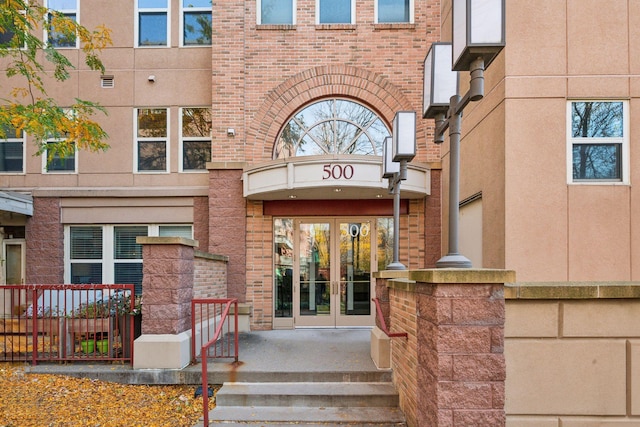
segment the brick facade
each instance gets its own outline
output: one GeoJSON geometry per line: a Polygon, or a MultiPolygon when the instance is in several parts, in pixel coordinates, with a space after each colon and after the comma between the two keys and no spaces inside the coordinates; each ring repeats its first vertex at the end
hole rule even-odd
{"type": "Polygon", "coordinates": [[[26,230],[26,257],[28,261],[26,265],[26,283],[35,284],[57,284],[64,283],[64,231],[61,217],[60,198],[39,198],[33,200],[33,209],[34,213],[27,223],[26,230]]]}

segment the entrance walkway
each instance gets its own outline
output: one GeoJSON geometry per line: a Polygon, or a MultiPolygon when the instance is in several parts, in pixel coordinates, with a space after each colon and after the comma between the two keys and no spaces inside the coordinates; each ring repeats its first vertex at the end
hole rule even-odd
{"type": "MultiPolygon", "coordinates": [[[[258,331],[240,334],[239,360],[237,364],[228,359],[209,361],[209,384],[219,384],[232,381],[249,382],[269,381],[274,374],[287,381],[391,381],[391,371],[377,369],[370,356],[370,329],[309,329],[258,331]]],[[[59,364],[43,364],[27,368],[28,372],[55,373],[78,377],[85,377],[129,384],[201,384],[201,364],[195,364],[180,370],[147,369],[143,370],[134,370],[128,365],[94,363],[88,364],[76,363],[63,365],[59,364]]]]}

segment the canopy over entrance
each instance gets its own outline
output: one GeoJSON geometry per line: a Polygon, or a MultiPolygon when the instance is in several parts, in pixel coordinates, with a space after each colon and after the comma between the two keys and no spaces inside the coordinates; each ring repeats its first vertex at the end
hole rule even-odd
{"type": "Polygon", "coordinates": [[[28,195],[14,192],[4,191],[0,191],[0,212],[15,213],[28,216],[33,216],[33,199],[31,195],[28,195]]]}

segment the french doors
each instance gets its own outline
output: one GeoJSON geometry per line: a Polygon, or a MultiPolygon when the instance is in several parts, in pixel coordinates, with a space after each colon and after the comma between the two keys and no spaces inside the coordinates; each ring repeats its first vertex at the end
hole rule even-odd
{"type": "Polygon", "coordinates": [[[294,221],[293,300],[293,315],[295,327],[319,327],[370,326],[374,325],[374,312],[372,308],[373,286],[371,275],[375,254],[375,220],[367,219],[331,219],[298,219],[294,221]]]}

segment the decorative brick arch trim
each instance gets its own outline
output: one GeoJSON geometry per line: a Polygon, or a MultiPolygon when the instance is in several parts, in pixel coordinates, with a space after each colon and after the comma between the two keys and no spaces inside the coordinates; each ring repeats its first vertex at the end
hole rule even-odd
{"type": "Polygon", "coordinates": [[[264,102],[258,110],[249,128],[248,141],[253,141],[253,146],[247,150],[247,157],[254,161],[271,160],[274,143],[283,124],[302,106],[314,100],[332,96],[342,96],[362,102],[377,112],[387,124],[391,123],[397,110],[413,110],[412,105],[407,98],[387,77],[356,67],[344,65],[330,65],[311,68],[291,77],[268,93],[264,102]]]}

